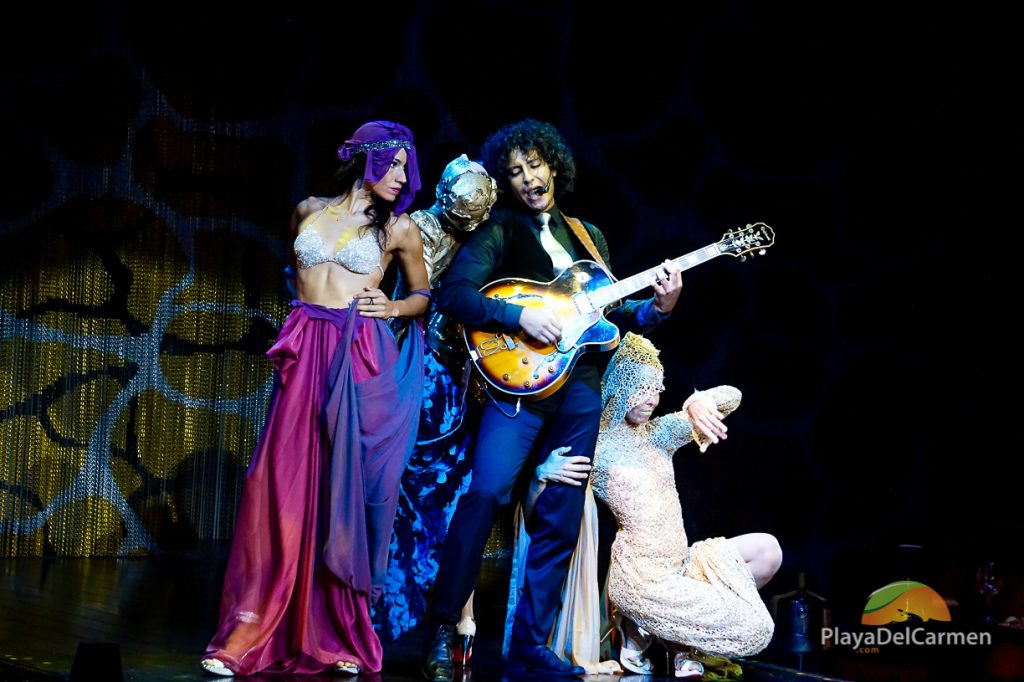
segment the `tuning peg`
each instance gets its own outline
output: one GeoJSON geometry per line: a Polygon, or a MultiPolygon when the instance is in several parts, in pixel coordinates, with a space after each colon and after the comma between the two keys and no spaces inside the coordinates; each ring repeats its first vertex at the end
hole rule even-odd
{"type": "Polygon", "coordinates": [[[766,253],[766,249],[762,249],[764,248],[760,249],[758,253],[760,256],[764,256],[766,253]]]}
{"type": "Polygon", "coordinates": [[[745,261],[747,258],[748,257],[744,254],[739,257],[739,259],[741,262],[745,262],[745,261]]]}

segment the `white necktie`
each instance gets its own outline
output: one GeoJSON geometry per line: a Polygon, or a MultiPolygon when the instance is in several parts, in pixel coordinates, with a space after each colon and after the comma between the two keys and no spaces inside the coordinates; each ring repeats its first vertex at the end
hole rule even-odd
{"type": "Polygon", "coordinates": [[[573,264],[573,259],[569,254],[553,235],[549,227],[550,214],[545,212],[538,215],[537,219],[540,225],[540,230],[539,235],[542,246],[551,258],[554,267],[554,271],[557,275],[573,264]]]}

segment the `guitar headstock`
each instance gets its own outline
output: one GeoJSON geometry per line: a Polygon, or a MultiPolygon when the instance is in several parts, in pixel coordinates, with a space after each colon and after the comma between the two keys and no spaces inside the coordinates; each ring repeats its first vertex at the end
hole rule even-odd
{"type": "Polygon", "coordinates": [[[759,222],[753,224],[749,224],[745,227],[727,231],[716,245],[720,252],[745,260],[747,255],[764,255],[766,249],[774,245],[774,230],[765,223],[759,222]]]}

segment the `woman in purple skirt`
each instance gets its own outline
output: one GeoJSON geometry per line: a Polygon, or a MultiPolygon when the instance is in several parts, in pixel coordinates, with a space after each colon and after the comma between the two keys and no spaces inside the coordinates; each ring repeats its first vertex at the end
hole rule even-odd
{"type": "Polygon", "coordinates": [[[397,341],[385,320],[418,317],[428,308],[429,292],[419,229],[404,213],[420,184],[412,135],[407,127],[386,120],[364,124],[340,147],[337,196],[306,199],[295,208],[293,220],[297,300],[268,356],[275,365],[278,379],[264,427],[248,470],[225,579],[218,629],[200,662],[206,671],[225,676],[264,673],[379,672],[383,652],[368,613],[384,581],[401,474],[416,437],[422,377],[422,334],[417,323],[397,341]],[[396,260],[411,293],[402,300],[389,300],[379,287],[387,266],[396,260]]]}

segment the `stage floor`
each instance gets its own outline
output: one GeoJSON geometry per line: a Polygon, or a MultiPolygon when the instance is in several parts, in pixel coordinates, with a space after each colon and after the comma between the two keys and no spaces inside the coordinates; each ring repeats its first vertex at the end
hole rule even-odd
{"type": "MultiPolygon", "coordinates": [[[[124,679],[150,682],[218,679],[201,671],[197,663],[214,627],[227,550],[224,546],[181,553],[165,553],[142,558],[41,559],[35,558],[0,559],[0,680],[68,680],[79,651],[78,663],[93,673],[79,679],[100,680],[116,679],[116,667],[119,661],[124,679]]],[[[936,652],[933,663],[888,661],[843,658],[822,659],[811,666],[816,672],[796,670],[796,660],[763,656],[743,663],[747,682],[810,680],[947,679],[943,672],[953,672],[960,665],[981,672],[979,661],[950,657],[947,652],[936,652]]],[[[500,637],[508,568],[500,562],[487,561],[476,598],[479,636],[475,646],[472,681],[508,680],[500,654],[500,637]]],[[[422,632],[417,628],[393,642],[385,642],[385,670],[377,675],[362,675],[357,679],[387,682],[421,680],[418,670],[422,632]]],[[[326,676],[268,676],[251,679],[338,680],[342,677],[326,676]]],[[[960,667],[960,679],[983,679],[989,675],[973,674],[960,667]]],[[[589,682],[610,682],[620,677],[587,676],[589,682]]]]}

